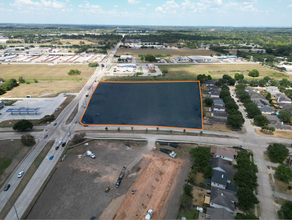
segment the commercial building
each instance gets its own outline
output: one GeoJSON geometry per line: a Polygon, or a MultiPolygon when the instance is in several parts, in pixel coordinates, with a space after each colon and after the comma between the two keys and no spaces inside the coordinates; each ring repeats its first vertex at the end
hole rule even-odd
{"type": "Polygon", "coordinates": [[[122,60],[132,61],[133,57],[134,56],[128,55],[121,55],[120,58],[122,60]]]}
{"type": "Polygon", "coordinates": [[[196,61],[194,62],[212,62],[216,60],[216,59],[210,56],[188,56],[188,57],[192,62],[196,61]]]}
{"type": "Polygon", "coordinates": [[[136,64],[117,64],[116,69],[117,72],[132,72],[136,70],[136,64]]]}

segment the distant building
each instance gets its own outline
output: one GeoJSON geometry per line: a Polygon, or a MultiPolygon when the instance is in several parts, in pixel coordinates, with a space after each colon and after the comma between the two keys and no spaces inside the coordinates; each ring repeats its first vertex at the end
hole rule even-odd
{"type": "Polygon", "coordinates": [[[274,96],[277,98],[277,102],[280,104],[292,104],[291,98],[290,100],[286,95],[281,93],[278,93],[274,96]]]}
{"type": "Polygon", "coordinates": [[[155,65],[153,64],[148,64],[147,66],[149,70],[154,70],[155,69],[155,65]]]}
{"type": "Polygon", "coordinates": [[[208,206],[206,214],[206,218],[207,218],[211,220],[224,220],[222,219],[230,220],[234,220],[234,215],[232,213],[228,211],[224,208],[209,208],[208,206]]]}
{"type": "Polygon", "coordinates": [[[228,173],[233,176],[236,174],[237,170],[231,165],[230,165],[228,161],[221,159],[223,158],[217,157],[219,158],[211,158],[209,164],[213,169],[214,170],[220,171],[228,173]]]}
{"type": "Polygon", "coordinates": [[[188,57],[191,61],[200,62],[211,62],[216,60],[216,59],[210,56],[188,56],[188,57]]]}
{"type": "Polygon", "coordinates": [[[229,191],[215,187],[212,187],[211,193],[210,206],[210,207],[217,208],[223,208],[227,211],[234,213],[236,206],[236,205],[238,202],[238,200],[235,192],[229,191]]]}
{"type": "Polygon", "coordinates": [[[121,55],[120,58],[122,60],[132,61],[133,57],[132,55],[121,55]]]}
{"type": "Polygon", "coordinates": [[[227,109],[223,106],[218,105],[214,105],[208,109],[210,110],[208,111],[221,111],[225,112],[226,110],[227,109]]]}

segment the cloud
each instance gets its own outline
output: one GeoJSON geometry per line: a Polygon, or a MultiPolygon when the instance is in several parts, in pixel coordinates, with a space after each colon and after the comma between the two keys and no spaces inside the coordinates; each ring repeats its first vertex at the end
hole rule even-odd
{"type": "Polygon", "coordinates": [[[255,6],[251,5],[247,5],[249,6],[241,7],[240,6],[240,10],[244,11],[253,12],[258,12],[259,10],[253,7],[255,6]]]}
{"type": "Polygon", "coordinates": [[[185,0],[181,5],[183,10],[187,10],[196,11],[196,3],[190,2],[189,0],[185,0]]]}
{"type": "Polygon", "coordinates": [[[113,7],[117,8],[120,6],[116,5],[113,7]]]}
{"type": "Polygon", "coordinates": [[[138,8],[141,10],[145,10],[147,8],[142,7],[138,8]]]}
{"type": "Polygon", "coordinates": [[[71,1],[69,0],[64,0],[69,3],[71,1]]]}
{"type": "Polygon", "coordinates": [[[292,4],[291,4],[287,7],[292,7],[292,4]]]}
{"type": "Polygon", "coordinates": [[[237,0],[238,2],[249,5],[252,4],[257,4],[257,1],[259,0],[237,0]]]}
{"type": "Polygon", "coordinates": [[[162,7],[158,7],[154,10],[157,12],[163,12],[164,11],[162,7]]]}
{"type": "Polygon", "coordinates": [[[213,5],[222,5],[222,0],[200,0],[201,3],[213,5]]]}
{"type": "Polygon", "coordinates": [[[56,10],[65,9],[65,3],[60,2],[55,0],[47,0],[49,1],[43,0],[38,1],[26,0],[15,0],[14,3],[10,3],[10,6],[15,7],[19,8],[17,9],[22,9],[26,11],[37,9],[45,10],[48,9],[52,9],[56,10]]]}
{"type": "Polygon", "coordinates": [[[151,6],[151,4],[146,4],[146,6],[151,6]]]}
{"type": "Polygon", "coordinates": [[[128,3],[131,4],[136,4],[140,3],[140,1],[132,0],[128,0],[128,3]]]}

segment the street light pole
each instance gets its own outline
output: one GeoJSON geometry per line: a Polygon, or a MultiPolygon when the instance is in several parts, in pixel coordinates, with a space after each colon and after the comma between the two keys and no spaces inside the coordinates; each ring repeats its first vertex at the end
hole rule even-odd
{"type": "MultiPolygon", "coordinates": [[[[16,214],[17,220],[19,220],[19,218],[16,207],[15,208],[15,204],[13,204],[14,209],[16,214]]],[[[10,204],[10,201],[9,203],[8,198],[5,192],[5,196],[6,198],[8,203],[10,204]]]]}

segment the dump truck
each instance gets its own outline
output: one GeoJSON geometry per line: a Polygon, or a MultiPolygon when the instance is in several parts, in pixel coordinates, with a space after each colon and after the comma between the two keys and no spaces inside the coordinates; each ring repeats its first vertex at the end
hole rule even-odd
{"type": "Polygon", "coordinates": [[[147,211],[147,215],[145,216],[145,220],[150,220],[153,215],[153,211],[154,210],[150,209],[147,211]]]}
{"type": "Polygon", "coordinates": [[[90,156],[93,160],[94,159],[96,158],[95,153],[94,155],[91,151],[87,150],[86,154],[88,155],[86,156],[90,156]]]}
{"type": "Polygon", "coordinates": [[[121,171],[121,172],[118,178],[116,185],[117,189],[120,185],[121,181],[125,174],[125,172],[121,171]]]}

